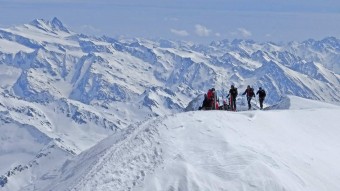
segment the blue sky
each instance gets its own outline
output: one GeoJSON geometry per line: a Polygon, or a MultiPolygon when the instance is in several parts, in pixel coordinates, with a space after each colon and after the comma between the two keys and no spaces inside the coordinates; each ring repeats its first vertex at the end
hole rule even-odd
{"type": "Polygon", "coordinates": [[[284,42],[295,40],[300,41],[311,38],[320,39],[330,36],[340,38],[340,0],[334,0],[170,0],[79,0],[0,0],[0,28],[28,23],[36,18],[50,20],[54,17],[59,18],[70,30],[80,33],[95,35],[105,35],[113,37],[125,36],[130,37],[163,38],[173,40],[186,40],[195,42],[206,43],[216,40],[225,39],[231,40],[236,38],[251,39],[261,42],[265,41],[284,42]]]}

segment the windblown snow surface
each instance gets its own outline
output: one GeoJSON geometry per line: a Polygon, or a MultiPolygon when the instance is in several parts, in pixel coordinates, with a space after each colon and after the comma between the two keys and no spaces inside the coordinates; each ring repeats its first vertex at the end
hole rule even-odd
{"type": "Polygon", "coordinates": [[[51,185],[47,187],[34,189],[59,191],[69,190],[86,191],[127,190],[150,191],[201,190],[208,191],[225,190],[232,191],[237,190],[266,191],[340,191],[340,137],[340,107],[296,97],[288,97],[286,101],[282,102],[275,109],[263,111],[257,110],[236,112],[220,111],[197,111],[174,114],[169,116],[156,118],[137,125],[131,126],[124,131],[108,138],[75,158],[65,163],[51,185]]]}

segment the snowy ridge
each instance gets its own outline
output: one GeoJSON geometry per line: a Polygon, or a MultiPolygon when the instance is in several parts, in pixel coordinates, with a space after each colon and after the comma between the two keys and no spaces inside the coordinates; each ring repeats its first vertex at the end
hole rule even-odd
{"type": "Polygon", "coordinates": [[[66,163],[61,170],[65,174],[67,178],[62,178],[58,184],[44,188],[43,190],[61,190],[65,189],[64,185],[71,185],[66,189],[81,190],[106,190],[110,189],[119,190],[128,190],[135,186],[143,181],[145,175],[152,172],[162,161],[161,151],[158,140],[159,138],[159,133],[156,124],[160,123],[160,118],[155,120],[151,120],[138,126],[134,126],[128,127],[124,133],[118,133],[98,144],[98,147],[95,147],[80,155],[75,159],[66,163]],[[93,179],[93,176],[98,176],[100,180],[96,179],[93,179]],[[76,168],[78,173],[73,173],[76,168]]]}
{"type": "MultiPolygon", "coordinates": [[[[204,111],[181,113],[148,121],[139,125],[128,128],[125,133],[112,136],[64,165],[60,171],[61,175],[49,186],[43,190],[106,190],[110,189],[119,190],[241,190],[245,189],[254,190],[305,190],[311,191],[324,190],[335,191],[339,189],[340,168],[337,159],[340,155],[336,150],[340,146],[340,142],[337,136],[340,131],[338,127],[340,107],[312,101],[305,100],[309,105],[307,110],[295,109],[301,106],[290,105],[289,110],[274,111],[250,111],[244,112],[204,111]]],[[[301,103],[302,99],[295,97],[288,97],[292,104],[301,103]]]]}
{"type": "MultiPolygon", "coordinates": [[[[11,142],[11,151],[4,146],[0,147],[0,176],[8,180],[3,186],[11,191],[37,189],[49,184],[49,180],[54,178],[64,162],[74,155],[80,154],[107,137],[121,131],[133,124],[160,116],[170,115],[181,112],[191,105],[191,110],[196,110],[201,103],[200,97],[210,88],[215,87],[218,91],[218,96],[225,96],[231,84],[235,84],[241,94],[248,84],[256,89],[261,86],[267,90],[266,106],[276,105],[285,95],[294,95],[339,105],[340,98],[339,47],[339,39],[331,37],[320,40],[308,40],[304,42],[294,42],[284,45],[279,45],[271,42],[263,43],[241,40],[213,42],[209,45],[199,45],[192,43],[163,40],[129,39],[115,39],[108,37],[96,37],[73,33],[59,19],[55,18],[50,21],[38,19],[24,25],[6,29],[0,29],[0,122],[1,126],[0,145],[5,145],[11,142]],[[40,159],[36,158],[49,147],[47,156],[40,159]],[[55,165],[45,167],[50,155],[55,165]],[[22,171],[18,170],[20,166],[26,168],[22,171]]],[[[244,102],[244,97],[239,96],[237,102],[241,107],[244,102]]],[[[136,185],[143,181],[134,179],[136,185]]],[[[130,186],[133,181],[123,183],[130,186]]],[[[277,109],[288,108],[280,105],[277,109]]]]}
{"type": "Polygon", "coordinates": [[[321,102],[313,100],[304,99],[299,97],[291,96],[284,96],[286,97],[282,97],[280,101],[278,103],[271,106],[265,108],[265,110],[283,110],[287,109],[294,110],[311,109],[319,108],[334,108],[334,105],[321,102]],[[293,97],[295,99],[290,99],[293,97]]]}

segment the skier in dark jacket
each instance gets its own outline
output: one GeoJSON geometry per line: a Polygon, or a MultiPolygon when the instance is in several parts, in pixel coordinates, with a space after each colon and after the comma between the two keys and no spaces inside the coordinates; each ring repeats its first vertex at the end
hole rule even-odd
{"type": "Polygon", "coordinates": [[[256,94],[257,95],[258,93],[259,96],[260,108],[263,109],[263,103],[266,96],[266,94],[265,90],[260,87],[259,88],[259,89],[256,94]]]}
{"type": "Polygon", "coordinates": [[[246,90],[245,91],[242,95],[246,95],[247,96],[248,110],[252,109],[251,108],[251,101],[252,97],[256,97],[255,96],[253,88],[252,88],[248,85],[246,90]]]}
{"type": "Polygon", "coordinates": [[[237,88],[234,87],[234,85],[231,85],[231,89],[229,90],[229,94],[227,95],[227,99],[230,95],[229,101],[230,99],[230,106],[232,111],[236,111],[236,98],[238,94],[237,88]]]}

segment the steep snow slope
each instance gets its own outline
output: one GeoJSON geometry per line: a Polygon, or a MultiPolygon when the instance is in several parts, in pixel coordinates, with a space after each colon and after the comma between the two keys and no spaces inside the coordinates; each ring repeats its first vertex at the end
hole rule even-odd
{"type": "MultiPolygon", "coordinates": [[[[57,103],[45,104],[32,103],[12,97],[5,92],[1,92],[0,95],[0,182],[0,188],[6,185],[13,191],[18,190],[36,181],[37,177],[43,177],[47,172],[51,172],[59,167],[66,159],[83,151],[93,146],[101,140],[119,129],[115,126],[116,121],[112,120],[112,114],[105,113],[104,111],[98,111],[93,107],[84,105],[80,103],[61,100],[57,103]]],[[[49,176],[45,176],[43,180],[49,180],[49,176]]]]}
{"type": "Polygon", "coordinates": [[[316,191],[324,190],[331,191],[339,191],[340,166],[338,162],[340,142],[338,137],[340,133],[339,122],[340,107],[302,99],[295,97],[288,97],[290,105],[285,102],[281,103],[281,107],[287,107],[287,110],[250,111],[242,112],[210,111],[201,111],[181,113],[153,119],[135,126],[131,126],[124,132],[109,137],[94,147],[64,164],[60,171],[61,175],[54,180],[52,184],[39,190],[99,190],[234,190],[280,190],[293,191],[297,190],[316,191]]]}

